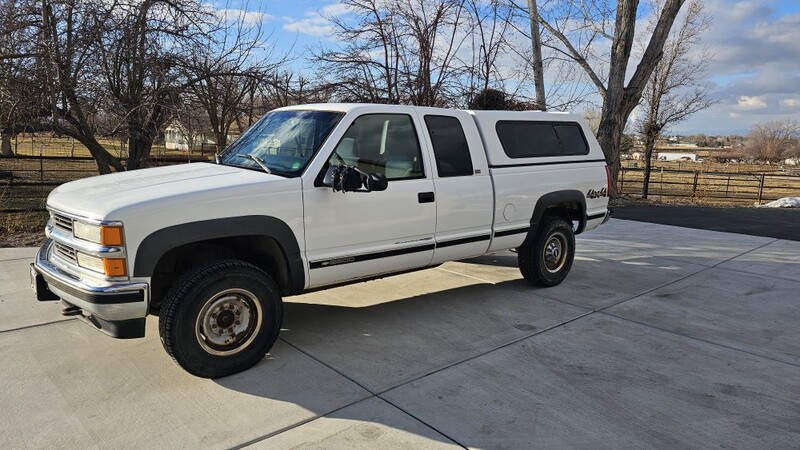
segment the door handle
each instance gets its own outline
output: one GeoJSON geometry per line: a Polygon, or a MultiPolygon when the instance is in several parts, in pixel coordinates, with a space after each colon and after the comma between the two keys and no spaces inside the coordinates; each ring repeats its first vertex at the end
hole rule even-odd
{"type": "Polygon", "coordinates": [[[423,193],[418,193],[418,199],[419,203],[430,203],[434,202],[435,199],[434,192],[421,192],[423,193]]]}

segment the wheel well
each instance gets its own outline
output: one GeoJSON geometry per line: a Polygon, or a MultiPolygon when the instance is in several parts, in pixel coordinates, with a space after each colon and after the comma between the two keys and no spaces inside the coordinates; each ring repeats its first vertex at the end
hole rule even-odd
{"type": "Polygon", "coordinates": [[[160,307],[161,300],[172,285],[182,274],[194,267],[214,260],[232,258],[248,262],[260,268],[269,274],[278,285],[283,295],[289,295],[291,288],[291,283],[286,256],[282,248],[275,239],[267,236],[254,235],[219,238],[193,242],[179,246],[168,251],[161,256],[155,266],[151,279],[151,311],[156,312],[160,307]]]}
{"type": "Polygon", "coordinates": [[[580,233],[585,225],[585,212],[581,204],[576,201],[567,201],[548,206],[543,212],[542,216],[553,216],[560,217],[570,222],[575,221],[577,222],[576,234],[580,233]]]}

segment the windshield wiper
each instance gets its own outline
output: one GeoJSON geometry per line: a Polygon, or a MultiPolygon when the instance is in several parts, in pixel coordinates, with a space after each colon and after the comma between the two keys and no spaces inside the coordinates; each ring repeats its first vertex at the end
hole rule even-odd
{"type": "Polygon", "coordinates": [[[270,169],[262,159],[258,157],[251,154],[237,154],[236,156],[247,158],[251,159],[252,160],[258,164],[266,173],[271,174],[273,173],[270,169]]]}

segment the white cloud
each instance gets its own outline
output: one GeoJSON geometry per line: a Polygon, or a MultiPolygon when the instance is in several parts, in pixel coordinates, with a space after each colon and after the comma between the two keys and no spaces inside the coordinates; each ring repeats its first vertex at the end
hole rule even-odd
{"type": "Polygon", "coordinates": [[[214,12],[217,16],[224,20],[232,22],[241,20],[244,24],[256,24],[273,19],[275,16],[263,12],[242,10],[243,9],[219,9],[214,12]]]}
{"type": "Polygon", "coordinates": [[[285,17],[282,19],[286,22],[282,28],[287,31],[291,31],[316,37],[330,37],[335,31],[334,27],[328,19],[328,17],[337,17],[347,14],[349,7],[341,3],[333,3],[325,6],[318,10],[308,10],[304,12],[304,18],[300,19],[292,17],[285,17]]]}
{"type": "Polygon", "coordinates": [[[742,110],[751,110],[766,109],[767,105],[764,96],[739,96],[737,103],[737,109],[742,110]]]}
{"type": "Polygon", "coordinates": [[[695,115],[689,120],[676,127],[676,131],[715,133],[745,133],[754,124],[768,120],[789,118],[800,119],[800,83],[800,13],[780,13],[775,0],[744,1],[728,0],[707,0],[703,2],[713,21],[709,30],[703,34],[702,43],[714,57],[708,69],[713,88],[712,94],[719,103],[695,115]]]}
{"type": "MultiPolygon", "coordinates": [[[[348,6],[341,3],[332,3],[334,4],[327,5],[322,8],[321,13],[324,16],[340,16],[346,14],[350,8],[348,6]]],[[[306,14],[308,15],[308,11],[306,14]]]]}
{"type": "Polygon", "coordinates": [[[789,98],[780,100],[780,105],[787,108],[796,108],[800,107],[800,97],[798,98],[789,98]]]}
{"type": "Polygon", "coordinates": [[[291,18],[283,25],[283,29],[289,31],[305,34],[316,37],[323,37],[331,35],[335,29],[328,20],[322,17],[310,17],[303,19],[295,19],[291,18]]]}

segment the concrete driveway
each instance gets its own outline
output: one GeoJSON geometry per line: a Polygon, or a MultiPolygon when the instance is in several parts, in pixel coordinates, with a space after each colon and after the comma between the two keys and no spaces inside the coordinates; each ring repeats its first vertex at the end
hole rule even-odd
{"type": "Polygon", "coordinates": [[[269,356],[250,371],[215,381],[195,378],[183,372],[161,349],[155,320],[149,320],[146,339],[115,341],[73,319],[61,317],[57,303],[37,303],[29,292],[27,267],[35,249],[0,249],[0,448],[33,447],[141,448],[145,447],[368,448],[446,447],[507,448],[613,448],[674,447],[797,448],[800,441],[800,242],[619,220],[579,237],[578,255],[568,281],[552,289],[534,289],[521,280],[512,252],[443,265],[439,268],[287,299],[283,333],[269,356]]]}

